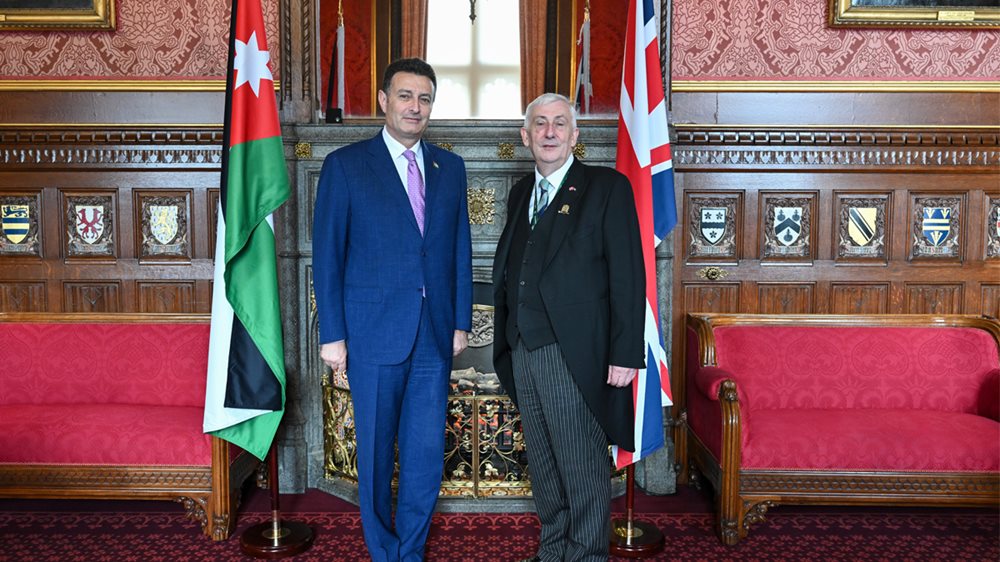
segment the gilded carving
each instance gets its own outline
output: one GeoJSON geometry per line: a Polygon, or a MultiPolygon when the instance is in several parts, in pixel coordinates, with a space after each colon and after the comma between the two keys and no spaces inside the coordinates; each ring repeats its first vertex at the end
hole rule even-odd
{"type": "Polygon", "coordinates": [[[302,159],[307,159],[312,158],[312,150],[311,143],[305,142],[300,142],[295,145],[294,149],[294,153],[297,158],[302,159]]]}
{"type": "Polygon", "coordinates": [[[491,306],[479,305],[473,305],[472,318],[472,331],[470,335],[468,345],[474,348],[483,347],[491,344],[493,340],[494,322],[494,308],[491,306]]]}
{"type": "Polygon", "coordinates": [[[932,259],[956,259],[960,257],[961,214],[961,197],[953,196],[914,196],[912,200],[911,231],[911,257],[917,259],[923,258],[932,259]]]}
{"type": "Polygon", "coordinates": [[[573,148],[573,154],[575,158],[582,160],[586,158],[586,143],[578,142],[573,148]]]}
{"type": "Polygon", "coordinates": [[[441,142],[443,143],[436,143],[437,145],[438,146],[448,151],[453,152],[454,147],[453,143],[445,142],[441,142]]]}
{"type": "Polygon", "coordinates": [[[27,256],[41,257],[41,239],[39,195],[35,193],[20,195],[8,195],[0,197],[0,255],[27,256]]]}
{"type": "Polygon", "coordinates": [[[776,505],[776,502],[770,500],[766,500],[756,503],[751,506],[751,502],[745,501],[744,504],[744,509],[748,508],[744,516],[744,528],[748,528],[752,525],[766,521],[766,514],[768,510],[776,505]]]}
{"type": "Polygon", "coordinates": [[[512,160],[514,157],[514,152],[515,148],[513,143],[506,142],[502,142],[497,144],[497,157],[502,160],[512,160]]]}
{"type": "Polygon", "coordinates": [[[470,224],[479,225],[493,224],[495,216],[495,189],[491,188],[469,188],[467,191],[469,216],[470,224]]]}

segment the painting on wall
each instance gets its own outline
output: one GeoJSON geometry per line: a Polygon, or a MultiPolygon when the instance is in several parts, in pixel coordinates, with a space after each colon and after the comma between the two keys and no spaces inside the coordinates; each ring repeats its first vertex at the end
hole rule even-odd
{"type": "Polygon", "coordinates": [[[115,0],[0,0],[0,30],[115,30],[115,0]]]}
{"type": "Polygon", "coordinates": [[[829,22],[832,27],[969,27],[984,29],[1000,28],[1000,0],[830,0],[829,22]]]}

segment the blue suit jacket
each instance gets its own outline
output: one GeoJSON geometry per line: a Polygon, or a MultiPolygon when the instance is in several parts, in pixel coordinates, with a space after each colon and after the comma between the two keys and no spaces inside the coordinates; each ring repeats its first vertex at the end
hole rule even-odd
{"type": "Polygon", "coordinates": [[[451,358],[454,330],[471,330],[471,240],[468,216],[466,172],[462,158],[423,141],[425,185],[425,235],[421,237],[406,193],[380,132],[374,138],[341,148],[326,157],[318,185],[313,228],[313,278],[319,319],[320,343],[347,339],[348,356],[379,364],[395,364],[405,360],[413,346],[419,322],[422,302],[425,298],[442,358],[451,358]]]}

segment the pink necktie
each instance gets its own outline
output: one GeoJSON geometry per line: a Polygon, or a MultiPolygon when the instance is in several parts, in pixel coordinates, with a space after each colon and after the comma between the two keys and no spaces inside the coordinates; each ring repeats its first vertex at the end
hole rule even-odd
{"type": "Polygon", "coordinates": [[[410,150],[405,150],[403,154],[408,161],[407,174],[407,187],[408,195],[417,224],[422,236],[424,233],[425,197],[425,191],[423,179],[416,161],[414,152],[410,150]]]}

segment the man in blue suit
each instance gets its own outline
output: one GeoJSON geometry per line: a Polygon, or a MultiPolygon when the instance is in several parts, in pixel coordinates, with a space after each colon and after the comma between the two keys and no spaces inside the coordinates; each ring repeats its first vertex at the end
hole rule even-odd
{"type": "Polygon", "coordinates": [[[432,108],[437,83],[433,69],[421,59],[400,59],[387,67],[378,99],[385,116],[385,127],[374,138],[341,148],[326,158],[319,181],[314,221],[313,265],[322,359],[333,371],[347,371],[352,397],[356,429],[359,496],[364,536],[373,561],[421,561],[442,477],[446,407],[452,358],[467,347],[467,333],[471,328],[471,240],[466,196],[467,182],[463,159],[422,140],[432,108]],[[398,505],[393,522],[391,484],[394,468],[394,448],[399,445],[398,505]]]}

